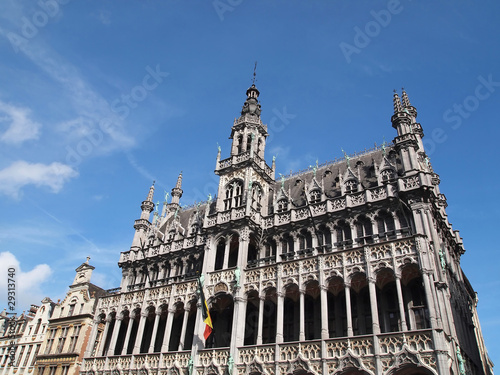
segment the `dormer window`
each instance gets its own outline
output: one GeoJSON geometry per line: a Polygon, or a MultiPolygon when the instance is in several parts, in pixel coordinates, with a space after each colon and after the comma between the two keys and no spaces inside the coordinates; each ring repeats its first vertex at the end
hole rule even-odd
{"type": "Polygon", "coordinates": [[[390,169],[386,169],[381,172],[381,179],[382,183],[387,183],[395,179],[394,171],[390,169]]]}
{"type": "Polygon", "coordinates": [[[288,201],[286,199],[282,199],[277,202],[277,212],[280,213],[284,212],[288,210],[288,201]]]}
{"type": "Polygon", "coordinates": [[[198,231],[198,223],[197,225],[196,223],[192,225],[190,230],[190,234],[193,235],[195,235],[198,231]]]}
{"type": "Polygon", "coordinates": [[[357,192],[357,182],[354,180],[349,180],[345,182],[345,192],[348,193],[353,193],[357,192]]]}
{"type": "Polygon", "coordinates": [[[321,192],[318,190],[312,190],[310,194],[310,203],[317,203],[321,201],[321,192]]]}

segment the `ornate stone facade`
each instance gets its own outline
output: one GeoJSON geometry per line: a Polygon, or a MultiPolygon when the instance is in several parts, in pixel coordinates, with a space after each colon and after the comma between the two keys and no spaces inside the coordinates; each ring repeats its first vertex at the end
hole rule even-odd
{"type": "Polygon", "coordinates": [[[178,179],[169,204],[166,196],[161,212],[153,205],[154,185],[141,206],[142,214],[134,226],[136,232],[130,250],[121,253],[119,262],[123,275],[120,288],[99,300],[94,327],[81,370],[86,375],[157,375],[265,374],[269,375],[308,374],[492,374],[477,318],[475,294],[459,266],[464,251],[461,238],[447,221],[445,196],[439,191],[439,177],[433,170],[422,144],[423,131],[406,93],[394,94],[394,114],[391,119],[398,136],[389,144],[275,180],[275,159],[269,167],[264,158],[267,130],[260,118],[259,90],[252,84],[239,118],[235,119],[231,131],[232,147],[228,158],[222,160],[219,148],[215,173],[221,177],[217,196],[195,206],[181,208],[182,174],[178,179]],[[214,328],[212,335],[205,341],[196,275],[201,274],[214,328]]]}

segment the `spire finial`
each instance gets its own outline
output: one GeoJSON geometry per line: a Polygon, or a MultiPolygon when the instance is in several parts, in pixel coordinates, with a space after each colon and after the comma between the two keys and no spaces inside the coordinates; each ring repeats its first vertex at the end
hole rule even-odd
{"type": "Polygon", "coordinates": [[[155,186],[155,182],[154,180],[149,190],[149,192],[146,200],[152,202],[154,194],[154,189],[155,191],[154,184],[155,186]]]}
{"type": "Polygon", "coordinates": [[[255,85],[256,79],[256,72],[257,62],[256,60],[254,67],[253,77],[252,81],[253,85],[255,85]]]}
{"type": "Polygon", "coordinates": [[[394,90],[393,102],[394,106],[394,112],[395,114],[401,112],[403,110],[401,102],[396,90],[394,90]]]}
{"type": "Polygon", "coordinates": [[[408,96],[403,86],[402,91],[402,102],[404,107],[406,108],[411,106],[408,96]]]}

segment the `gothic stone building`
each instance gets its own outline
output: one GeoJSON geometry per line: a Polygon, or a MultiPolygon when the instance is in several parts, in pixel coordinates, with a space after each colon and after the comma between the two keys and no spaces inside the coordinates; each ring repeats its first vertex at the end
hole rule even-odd
{"type": "Polygon", "coordinates": [[[231,128],[232,147],[228,158],[222,159],[219,148],[215,172],[220,178],[217,197],[195,206],[181,208],[182,174],[172,190],[170,204],[166,198],[160,213],[153,203],[154,185],[141,206],[142,214],[135,224],[135,235],[130,250],[121,253],[119,262],[123,275],[121,286],[112,294],[100,299],[81,372],[86,375],[194,375],[229,374],[234,375],[409,374],[492,374],[491,365],[485,350],[476,311],[476,295],[460,267],[460,260],[464,250],[458,231],[452,229],[446,214],[446,200],[439,188],[440,178],[433,170],[422,144],[423,131],[406,93],[394,96],[394,115],[390,118],[397,134],[391,144],[328,163],[279,179],[275,179],[275,159],[269,167],[264,158],[267,132],[260,116],[259,90],[253,84],[248,90],[243,109],[231,128]],[[201,274],[213,324],[213,333],[206,341],[196,273],[201,274]]]}

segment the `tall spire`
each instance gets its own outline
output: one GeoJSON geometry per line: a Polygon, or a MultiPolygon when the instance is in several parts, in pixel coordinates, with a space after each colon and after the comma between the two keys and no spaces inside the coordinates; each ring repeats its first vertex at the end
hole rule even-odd
{"type": "Polygon", "coordinates": [[[404,88],[402,88],[402,102],[404,107],[407,108],[411,106],[408,96],[404,88]]]}
{"type": "Polygon", "coordinates": [[[177,179],[176,186],[172,189],[171,194],[172,198],[171,200],[171,204],[178,205],[183,193],[182,186],[182,171],[181,171],[177,179]]]}
{"type": "Polygon", "coordinates": [[[154,189],[155,182],[154,180],[150,188],[148,195],[146,199],[146,201],[151,201],[152,203],[154,194],[155,187],[154,189]]]}
{"type": "Polygon", "coordinates": [[[394,90],[393,102],[394,104],[394,112],[395,114],[403,111],[402,105],[399,97],[396,90],[394,90]]]}
{"type": "Polygon", "coordinates": [[[141,215],[141,219],[145,219],[148,220],[150,214],[153,210],[154,209],[154,205],[153,200],[155,187],[154,189],[155,180],[153,183],[150,188],[147,196],[146,200],[141,203],[141,208],[142,212],[141,215]]]}

